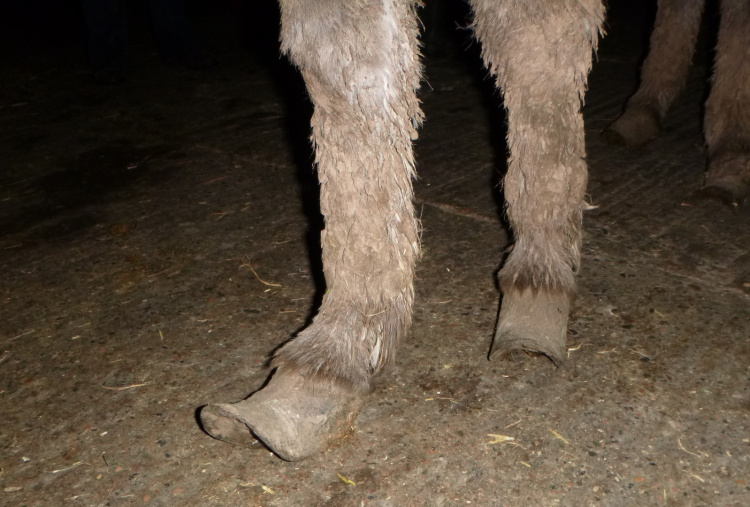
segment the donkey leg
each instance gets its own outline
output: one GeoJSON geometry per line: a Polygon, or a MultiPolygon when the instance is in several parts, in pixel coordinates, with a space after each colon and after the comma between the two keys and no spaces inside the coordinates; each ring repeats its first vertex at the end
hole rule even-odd
{"type": "Polygon", "coordinates": [[[412,201],[413,154],[411,142],[422,117],[416,94],[420,77],[417,44],[418,27],[412,0],[282,0],[282,48],[300,69],[315,107],[312,124],[325,226],[322,236],[324,270],[328,289],[314,323],[278,351],[272,364],[277,368],[268,386],[239,404],[208,406],[201,415],[204,425],[213,436],[231,441],[246,437],[248,428],[280,457],[295,461],[324,450],[332,440],[349,429],[371,387],[372,376],[386,364],[411,321],[414,264],[419,254],[419,234],[412,201]]]}
{"type": "Polygon", "coordinates": [[[570,299],[575,291],[575,272],[579,263],[581,236],[580,226],[587,180],[583,121],[580,108],[592,59],[592,48],[596,47],[604,16],[604,8],[600,0],[564,0],[557,2],[541,0],[472,0],[475,12],[475,31],[482,44],[484,60],[503,92],[508,115],[508,145],[511,153],[504,184],[508,218],[515,234],[515,244],[500,274],[503,299],[491,355],[500,351],[523,350],[543,353],[558,364],[564,360],[568,314],[570,299]]]}
{"type": "Polygon", "coordinates": [[[649,53],[643,64],[640,85],[637,91],[629,100],[622,115],[603,132],[604,138],[611,143],[632,146],[643,145],[659,135],[661,123],[668,109],[677,97],[686,82],[700,26],[700,22],[705,0],[659,0],[654,29],[651,36],[649,53]]]}
{"type": "Polygon", "coordinates": [[[706,106],[705,121],[705,133],[708,146],[708,166],[706,189],[720,196],[732,204],[741,203],[750,196],[750,4],[745,0],[722,0],[721,5],[721,19],[712,87],[706,106]]]}

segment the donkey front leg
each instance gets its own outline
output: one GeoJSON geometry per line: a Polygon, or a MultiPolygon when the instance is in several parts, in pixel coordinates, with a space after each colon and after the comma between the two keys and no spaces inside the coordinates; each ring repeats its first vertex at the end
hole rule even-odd
{"type": "Polygon", "coordinates": [[[708,152],[708,170],[706,180],[706,189],[734,205],[741,203],[750,197],[750,3],[746,0],[721,0],[721,18],[711,91],[707,101],[704,126],[708,152]]]}
{"type": "Polygon", "coordinates": [[[670,106],[678,96],[687,80],[699,30],[705,0],[659,0],[657,14],[653,31],[650,40],[649,53],[642,66],[639,87],[635,94],[629,99],[623,114],[603,132],[604,139],[614,144],[622,144],[633,147],[645,144],[658,136],[662,122],[670,106]]]}
{"type": "Polygon", "coordinates": [[[543,353],[559,365],[565,358],[566,333],[570,300],[575,291],[575,272],[579,264],[581,237],[581,221],[587,177],[583,121],[580,108],[592,59],[592,49],[597,45],[605,10],[600,0],[505,0],[472,0],[475,13],[475,31],[482,44],[484,60],[503,92],[508,115],[508,142],[510,157],[504,185],[508,216],[515,235],[515,244],[500,274],[503,299],[491,355],[500,351],[523,350],[543,353]]]}
{"type": "Polygon", "coordinates": [[[209,405],[202,413],[203,426],[216,438],[234,441],[248,438],[248,428],[282,459],[299,460],[323,450],[337,437],[349,430],[371,388],[372,377],[389,359],[411,321],[414,265],[419,253],[419,235],[412,202],[412,179],[414,172],[412,142],[422,118],[416,94],[420,78],[417,44],[418,28],[413,1],[408,0],[282,0],[282,47],[302,73],[315,108],[312,123],[316,161],[321,187],[321,208],[326,220],[322,238],[324,270],[328,289],[313,324],[279,350],[272,363],[277,369],[267,386],[244,401],[231,405],[209,405]]]}

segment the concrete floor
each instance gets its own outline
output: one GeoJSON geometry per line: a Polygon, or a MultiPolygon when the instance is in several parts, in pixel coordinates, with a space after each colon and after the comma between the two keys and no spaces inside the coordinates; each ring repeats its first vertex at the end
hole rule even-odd
{"type": "MultiPolygon", "coordinates": [[[[638,151],[604,145],[598,135],[617,115],[634,86],[649,22],[647,11],[628,10],[624,2],[611,2],[612,17],[591,78],[585,113],[590,172],[589,198],[598,208],[587,213],[580,289],[570,323],[568,364],[559,370],[544,358],[487,362],[500,294],[493,279],[508,241],[496,188],[505,165],[504,114],[472,48],[427,58],[427,79],[423,99],[428,119],[417,144],[420,177],[416,199],[423,226],[424,257],[419,266],[414,324],[393,365],[382,374],[351,436],[323,455],[298,463],[286,463],[264,449],[236,448],[204,435],[195,419],[196,409],[208,402],[241,400],[265,381],[268,354],[309,320],[322,289],[317,237],[322,221],[316,210],[317,187],[307,140],[310,109],[297,73],[275,58],[273,37],[251,33],[252,52],[240,48],[233,35],[230,9],[206,9],[199,18],[221,65],[203,73],[162,66],[149,38],[135,35],[128,84],[116,88],[90,84],[80,45],[22,47],[4,63],[0,100],[0,394],[2,402],[0,482],[3,505],[453,505],[750,505],[750,213],[694,196],[702,184],[705,152],[701,135],[701,101],[705,98],[710,39],[703,43],[685,93],[668,118],[661,137],[638,151]]],[[[257,11],[273,21],[272,8],[257,11]]]]}

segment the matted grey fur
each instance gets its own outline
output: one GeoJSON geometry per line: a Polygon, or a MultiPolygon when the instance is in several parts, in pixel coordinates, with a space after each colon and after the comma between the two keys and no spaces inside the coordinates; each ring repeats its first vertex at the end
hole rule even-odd
{"type": "Polygon", "coordinates": [[[574,274],[579,264],[581,235],[580,226],[587,180],[583,119],[580,111],[592,60],[592,48],[596,48],[604,17],[604,7],[599,0],[525,1],[471,0],[475,13],[475,33],[481,42],[484,61],[503,93],[505,106],[508,111],[508,143],[510,154],[504,186],[508,217],[515,236],[515,244],[500,274],[502,286],[507,291],[511,286],[555,289],[572,294],[575,290],[574,274]]]}
{"type": "Polygon", "coordinates": [[[328,292],[311,326],[277,352],[273,365],[307,374],[321,374],[363,391],[369,390],[372,375],[386,363],[411,321],[414,267],[420,251],[418,223],[414,215],[412,181],[415,174],[412,142],[422,118],[417,95],[420,79],[418,52],[418,26],[413,2],[401,0],[282,0],[282,49],[301,70],[315,109],[312,119],[312,136],[321,188],[321,210],[326,220],[322,238],[323,262],[328,292]]]}
{"type": "Polygon", "coordinates": [[[482,45],[483,59],[504,95],[504,103],[508,113],[508,145],[510,152],[504,186],[508,217],[515,236],[515,243],[499,275],[504,297],[491,353],[521,349],[545,354],[558,364],[563,362],[570,300],[576,289],[575,275],[580,262],[582,211],[588,207],[584,200],[587,178],[583,117],[580,111],[592,62],[592,55],[601,33],[605,10],[600,0],[523,1],[471,0],[475,13],[474,30],[482,45]]]}

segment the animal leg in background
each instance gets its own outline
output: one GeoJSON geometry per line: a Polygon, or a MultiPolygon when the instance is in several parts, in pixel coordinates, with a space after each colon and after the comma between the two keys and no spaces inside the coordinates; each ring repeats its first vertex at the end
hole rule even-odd
{"type": "Polygon", "coordinates": [[[504,103],[508,113],[508,143],[510,155],[504,186],[508,217],[515,236],[515,244],[499,274],[503,297],[492,353],[519,349],[544,353],[557,364],[565,360],[567,325],[570,300],[576,289],[575,274],[580,260],[581,222],[587,178],[583,120],[580,109],[592,60],[592,49],[597,45],[605,10],[600,0],[563,0],[554,2],[541,0],[472,0],[475,13],[475,32],[482,45],[483,58],[504,94],[504,103]]]}
{"type": "Polygon", "coordinates": [[[614,144],[622,144],[633,147],[643,145],[658,136],[661,124],[669,108],[681,91],[687,79],[700,27],[705,0],[659,0],[654,28],[650,40],[649,52],[642,66],[639,88],[629,100],[622,115],[606,129],[603,134],[606,140],[614,144]]]}
{"type": "Polygon", "coordinates": [[[704,125],[708,152],[708,168],[705,189],[734,204],[742,202],[750,196],[750,3],[746,0],[721,0],[721,19],[710,95],[707,101],[704,125]]]}
{"type": "Polygon", "coordinates": [[[414,167],[412,143],[422,116],[416,94],[420,78],[417,44],[418,25],[412,0],[282,0],[282,48],[301,71],[314,106],[312,125],[316,161],[321,187],[321,208],[326,220],[322,240],[324,270],[328,289],[313,323],[280,349],[272,362],[276,369],[268,385],[242,402],[230,405],[209,405],[200,413],[206,431],[220,439],[232,441],[248,439],[249,429],[281,458],[295,461],[324,450],[332,440],[349,430],[371,386],[371,378],[388,360],[411,322],[414,266],[419,254],[419,233],[412,202],[414,167]]]}

